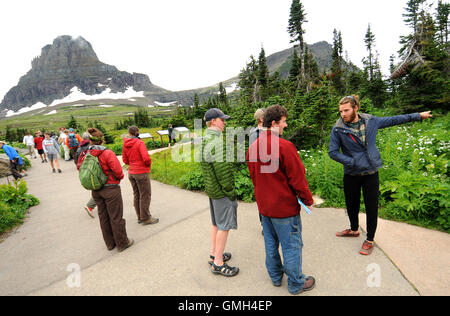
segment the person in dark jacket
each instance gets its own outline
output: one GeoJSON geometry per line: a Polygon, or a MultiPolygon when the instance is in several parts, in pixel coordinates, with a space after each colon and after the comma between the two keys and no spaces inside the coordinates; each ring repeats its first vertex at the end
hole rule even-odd
{"type": "Polygon", "coordinates": [[[329,150],[329,157],[344,165],[344,189],[347,211],[350,221],[350,228],[335,234],[339,237],[359,237],[359,217],[361,189],[362,188],[366,211],[367,223],[367,238],[363,243],[360,254],[367,255],[372,254],[378,215],[379,181],[378,169],[382,166],[381,156],[376,145],[376,137],[378,129],[399,125],[409,122],[418,121],[432,117],[430,112],[417,113],[387,117],[377,117],[369,114],[359,113],[360,104],[358,96],[346,96],[339,101],[339,109],[341,117],[331,131],[329,150]]]}
{"type": "Polygon", "coordinates": [[[264,114],[263,125],[265,129],[261,133],[257,141],[252,144],[247,153],[247,164],[254,187],[257,205],[262,218],[266,257],[266,268],[274,286],[280,286],[284,272],[288,277],[288,291],[293,295],[313,289],[315,285],[315,279],[311,276],[306,277],[302,272],[302,226],[298,199],[302,200],[305,205],[312,206],[314,201],[305,175],[306,171],[294,144],[280,137],[287,126],[286,120],[288,116],[286,109],[278,104],[268,108],[264,114]],[[282,263],[279,251],[280,243],[284,259],[282,263]]]}
{"type": "Polygon", "coordinates": [[[129,165],[129,180],[133,189],[134,201],[134,205],[138,220],[143,225],[155,224],[159,222],[159,219],[151,216],[149,208],[151,201],[151,184],[150,180],[151,160],[147,149],[144,142],[139,137],[139,129],[135,125],[128,128],[129,137],[124,138],[124,143],[122,153],[122,157],[124,164],[129,165]]]}
{"type": "Polygon", "coordinates": [[[110,251],[117,247],[117,251],[121,252],[135,243],[132,239],[128,239],[126,229],[126,222],[123,216],[123,201],[121,193],[120,182],[124,177],[121,165],[113,151],[101,146],[103,143],[103,133],[94,127],[87,130],[89,134],[91,146],[89,150],[90,154],[98,158],[101,168],[105,175],[109,175],[107,182],[100,190],[92,191],[92,196],[97,206],[100,225],[103,237],[108,250],[110,251]]]}
{"type": "Polygon", "coordinates": [[[176,143],[176,136],[174,132],[174,129],[171,123],[170,125],[169,123],[168,128],[169,145],[170,148],[172,141],[173,139],[174,143],[175,145],[176,143]]]}

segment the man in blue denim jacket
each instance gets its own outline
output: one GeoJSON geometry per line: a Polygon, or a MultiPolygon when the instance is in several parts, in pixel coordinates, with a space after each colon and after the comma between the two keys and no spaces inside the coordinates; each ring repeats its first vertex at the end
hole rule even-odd
{"type": "Polygon", "coordinates": [[[367,222],[367,238],[364,242],[360,251],[361,255],[370,255],[373,249],[373,243],[377,225],[379,190],[379,179],[378,170],[382,165],[381,157],[376,144],[376,137],[378,129],[431,118],[430,112],[401,115],[390,117],[378,117],[368,114],[358,113],[360,105],[358,96],[348,96],[341,99],[339,106],[341,117],[332,130],[330,139],[329,156],[334,160],[344,165],[344,190],[348,215],[350,220],[351,228],[337,233],[337,237],[359,237],[359,217],[361,189],[362,188],[366,210],[367,222]]]}

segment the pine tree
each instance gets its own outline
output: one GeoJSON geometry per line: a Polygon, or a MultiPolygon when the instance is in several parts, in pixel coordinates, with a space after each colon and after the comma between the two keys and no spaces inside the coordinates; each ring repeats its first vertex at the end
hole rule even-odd
{"type": "Polygon", "coordinates": [[[365,37],[364,41],[366,45],[366,49],[368,50],[369,54],[368,59],[365,59],[365,65],[368,67],[369,81],[373,79],[374,77],[374,56],[373,51],[375,43],[375,35],[372,33],[371,28],[369,23],[368,28],[365,37]]]}
{"type": "Polygon", "coordinates": [[[300,55],[302,59],[300,65],[300,69],[301,79],[304,80],[305,71],[304,64],[304,45],[305,47],[304,36],[305,32],[304,25],[307,21],[306,18],[306,14],[304,10],[303,4],[298,0],[293,0],[291,4],[290,13],[290,17],[288,23],[288,32],[291,38],[291,43],[298,43],[300,50],[300,55]]]}
{"type": "Polygon", "coordinates": [[[267,65],[267,61],[264,48],[262,47],[259,55],[258,62],[258,77],[259,83],[263,88],[267,88],[269,79],[269,70],[267,65]]]}
{"type": "Polygon", "coordinates": [[[399,52],[400,56],[405,56],[405,54],[408,54],[408,49],[412,43],[418,41],[418,32],[419,34],[418,24],[420,13],[424,10],[420,7],[427,0],[408,0],[407,5],[404,9],[407,12],[403,14],[404,20],[407,26],[409,26],[412,30],[412,34],[405,36],[401,36],[401,42],[402,46],[399,52]]]}
{"type": "Polygon", "coordinates": [[[298,80],[300,73],[300,60],[297,51],[296,47],[294,47],[293,51],[293,55],[292,59],[291,66],[289,74],[289,80],[293,82],[298,80]]]}
{"type": "Polygon", "coordinates": [[[431,15],[425,11],[421,11],[417,23],[417,37],[420,38],[420,53],[423,59],[424,63],[409,67],[408,72],[398,90],[400,106],[404,111],[412,111],[431,110],[439,108],[446,109],[450,101],[450,85],[449,56],[448,51],[437,42],[436,29],[435,23],[431,15]]]}
{"type": "Polygon", "coordinates": [[[228,104],[227,103],[227,94],[222,82],[220,82],[219,85],[219,102],[224,105],[228,104]]]}
{"type": "Polygon", "coordinates": [[[443,3],[442,0],[439,0],[438,5],[436,10],[436,14],[437,26],[439,33],[440,44],[445,47],[447,47],[448,43],[448,27],[449,23],[448,18],[450,11],[450,4],[448,3],[443,3]]]}
{"type": "Polygon", "coordinates": [[[69,128],[72,128],[76,130],[79,128],[79,125],[73,115],[70,116],[70,120],[67,124],[68,129],[69,128]]]}
{"type": "Polygon", "coordinates": [[[342,37],[341,33],[334,29],[333,34],[333,43],[332,60],[331,75],[330,75],[332,83],[338,94],[342,94],[345,92],[345,88],[343,78],[343,58],[342,56],[343,52],[342,41],[342,37]]]}

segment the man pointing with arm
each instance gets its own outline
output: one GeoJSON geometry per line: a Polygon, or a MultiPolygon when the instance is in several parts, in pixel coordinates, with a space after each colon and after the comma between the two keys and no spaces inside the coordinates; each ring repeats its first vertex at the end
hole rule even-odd
{"type": "Polygon", "coordinates": [[[376,231],[378,214],[379,182],[378,170],[382,165],[381,157],[376,145],[376,137],[378,129],[431,118],[430,112],[417,113],[387,117],[378,117],[363,113],[359,113],[359,98],[355,96],[347,96],[341,99],[339,106],[341,117],[332,130],[330,138],[329,153],[330,158],[344,165],[344,190],[348,215],[351,227],[341,232],[336,233],[336,237],[359,237],[359,217],[361,190],[362,188],[366,210],[367,222],[367,238],[364,242],[360,251],[361,255],[370,255],[373,250],[374,237],[376,231]]]}

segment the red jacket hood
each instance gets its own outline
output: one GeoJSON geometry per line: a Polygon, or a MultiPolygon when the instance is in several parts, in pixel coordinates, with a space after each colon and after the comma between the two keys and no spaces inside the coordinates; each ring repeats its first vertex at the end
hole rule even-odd
{"type": "Polygon", "coordinates": [[[134,145],[140,141],[140,139],[136,137],[128,137],[124,138],[124,147],[127,147],[125,148],[131,149],[134,145]]]}

